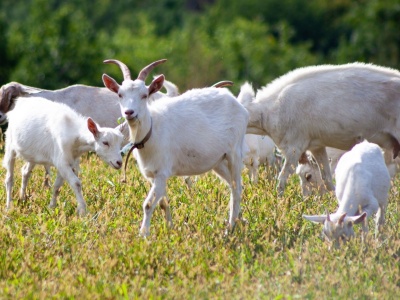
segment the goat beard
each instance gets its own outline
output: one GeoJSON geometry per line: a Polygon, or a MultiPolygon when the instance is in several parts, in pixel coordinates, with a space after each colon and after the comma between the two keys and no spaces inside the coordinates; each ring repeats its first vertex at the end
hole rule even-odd
{"type": "Polygon", "coordinates": [[[132,122],[128,122],[130,135],[130,141],[133,143],[135,143],[137,135],[138,128],[140,124],[141,123],[137,120],[136,120],[132,122]]]}

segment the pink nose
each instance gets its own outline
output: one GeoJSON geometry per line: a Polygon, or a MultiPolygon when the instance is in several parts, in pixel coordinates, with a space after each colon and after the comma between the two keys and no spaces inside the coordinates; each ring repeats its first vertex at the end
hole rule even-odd
{"type": "Polygon", "coordinates": [[[131,109],[125,111],[125,115],[128,117],[132,116],[134,113],[135,112],[131,109]]]}

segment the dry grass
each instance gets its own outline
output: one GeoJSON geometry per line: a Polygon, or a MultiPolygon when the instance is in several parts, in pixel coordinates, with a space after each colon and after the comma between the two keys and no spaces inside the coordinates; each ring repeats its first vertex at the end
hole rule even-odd
{"type": "MultiPolygon", "coordinates": [[[[94,156],[83,157],[81,177],[89,212],[87,217],[77,218],[75,198],[70,188],[65,184],[59,199],[59,206],[54,210],[47,209],[51,192],[42,186],[44,175],[42,168],[36,168],[29,186],[29,199],[24,203],[14,201],[14,209],[5,212],[5,188],[1,189],[2,213],[0,220],[0,299],[46,299],[50,298],[77,299],[265,299],[319,298],[338,299],[396,299],[400,293],[400,279],[399,180],[395,181],[390,197],[386,224],[381,238],[376,240],[370,235],[365,244],[356,238],[339,250],[328,251],[327,245],[319,238],[320,227],[302,219],[302,214],[322,213],[326,208],[333,210],[337,207],[333,195],[314,196],[302,201],[297,178],[293,177],[283,198],[278,199],[275,190],[275,183],[268,180],[267,171],[263,168],[258,186],[250,185],[245,174],[242,207],[242,219],[232,234],[224,236],[225,224],[228,214],[229,191],[214,174],[203,175],[189,190],[181,178],[171,179],[167,187],[175,229],[167,229],[161,209],[156,210],[152,219],[151,236],[145,240],[138,235],[142,214],[142,202],[149,188],[132,162],[128,184],[120,183],[121,173],[108,168],[94,156]]],[[[20,177],[17,172],[14,194],[17,199],[20,177]]],[[[4,179],[4,169],[0,170],[0,177],[4,179]]]]}

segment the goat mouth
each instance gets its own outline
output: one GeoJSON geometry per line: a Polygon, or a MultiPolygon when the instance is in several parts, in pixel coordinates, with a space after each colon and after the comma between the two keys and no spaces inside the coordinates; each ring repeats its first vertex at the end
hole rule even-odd
{"type": "Polygon", "coordinates": [[[114,164],[114,163],[110,161],[109,164],[114,168],[118,170],[119,169],[122,167],[122,163],[121,165],[117,164],[114,164]]]}
{"type": "Polygon", "coordinates": [[[135,122],[137,120],[138,116],[139,115],[133,115],[135,116],[131,115],[133,116],[128,116],[124,118],[129,122],[135,122]]]}

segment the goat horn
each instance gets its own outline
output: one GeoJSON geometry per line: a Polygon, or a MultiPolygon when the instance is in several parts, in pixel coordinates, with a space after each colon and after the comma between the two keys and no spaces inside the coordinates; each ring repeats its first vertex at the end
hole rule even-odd
{"type": "Polygon", "coordinates": [[[124,78],[124,80],[128,80],[131,79],[131,75],[129,70],[127,66],[123,63],[121,61],[112,59],[110,59],[102,61],[107,64],[115,64],[119,66],[123,74],[124,78]]]}
{"type": "Polygon", "coordinates": [[[211,86],[213,87],[220,88],[220,87],[224,87],[233,86],[233,82],[231,81],[222,81],[218,82],[211,86]]]}
{"type": "Polygon", "coordinates": [[[146,81],[145,80],[150,72],[158,65],[163,63],[167,61],[167,59],[162,59],[157,61],[156,61],[143,68],[140,72],[137,79],[144,81],[146,81]]]}

